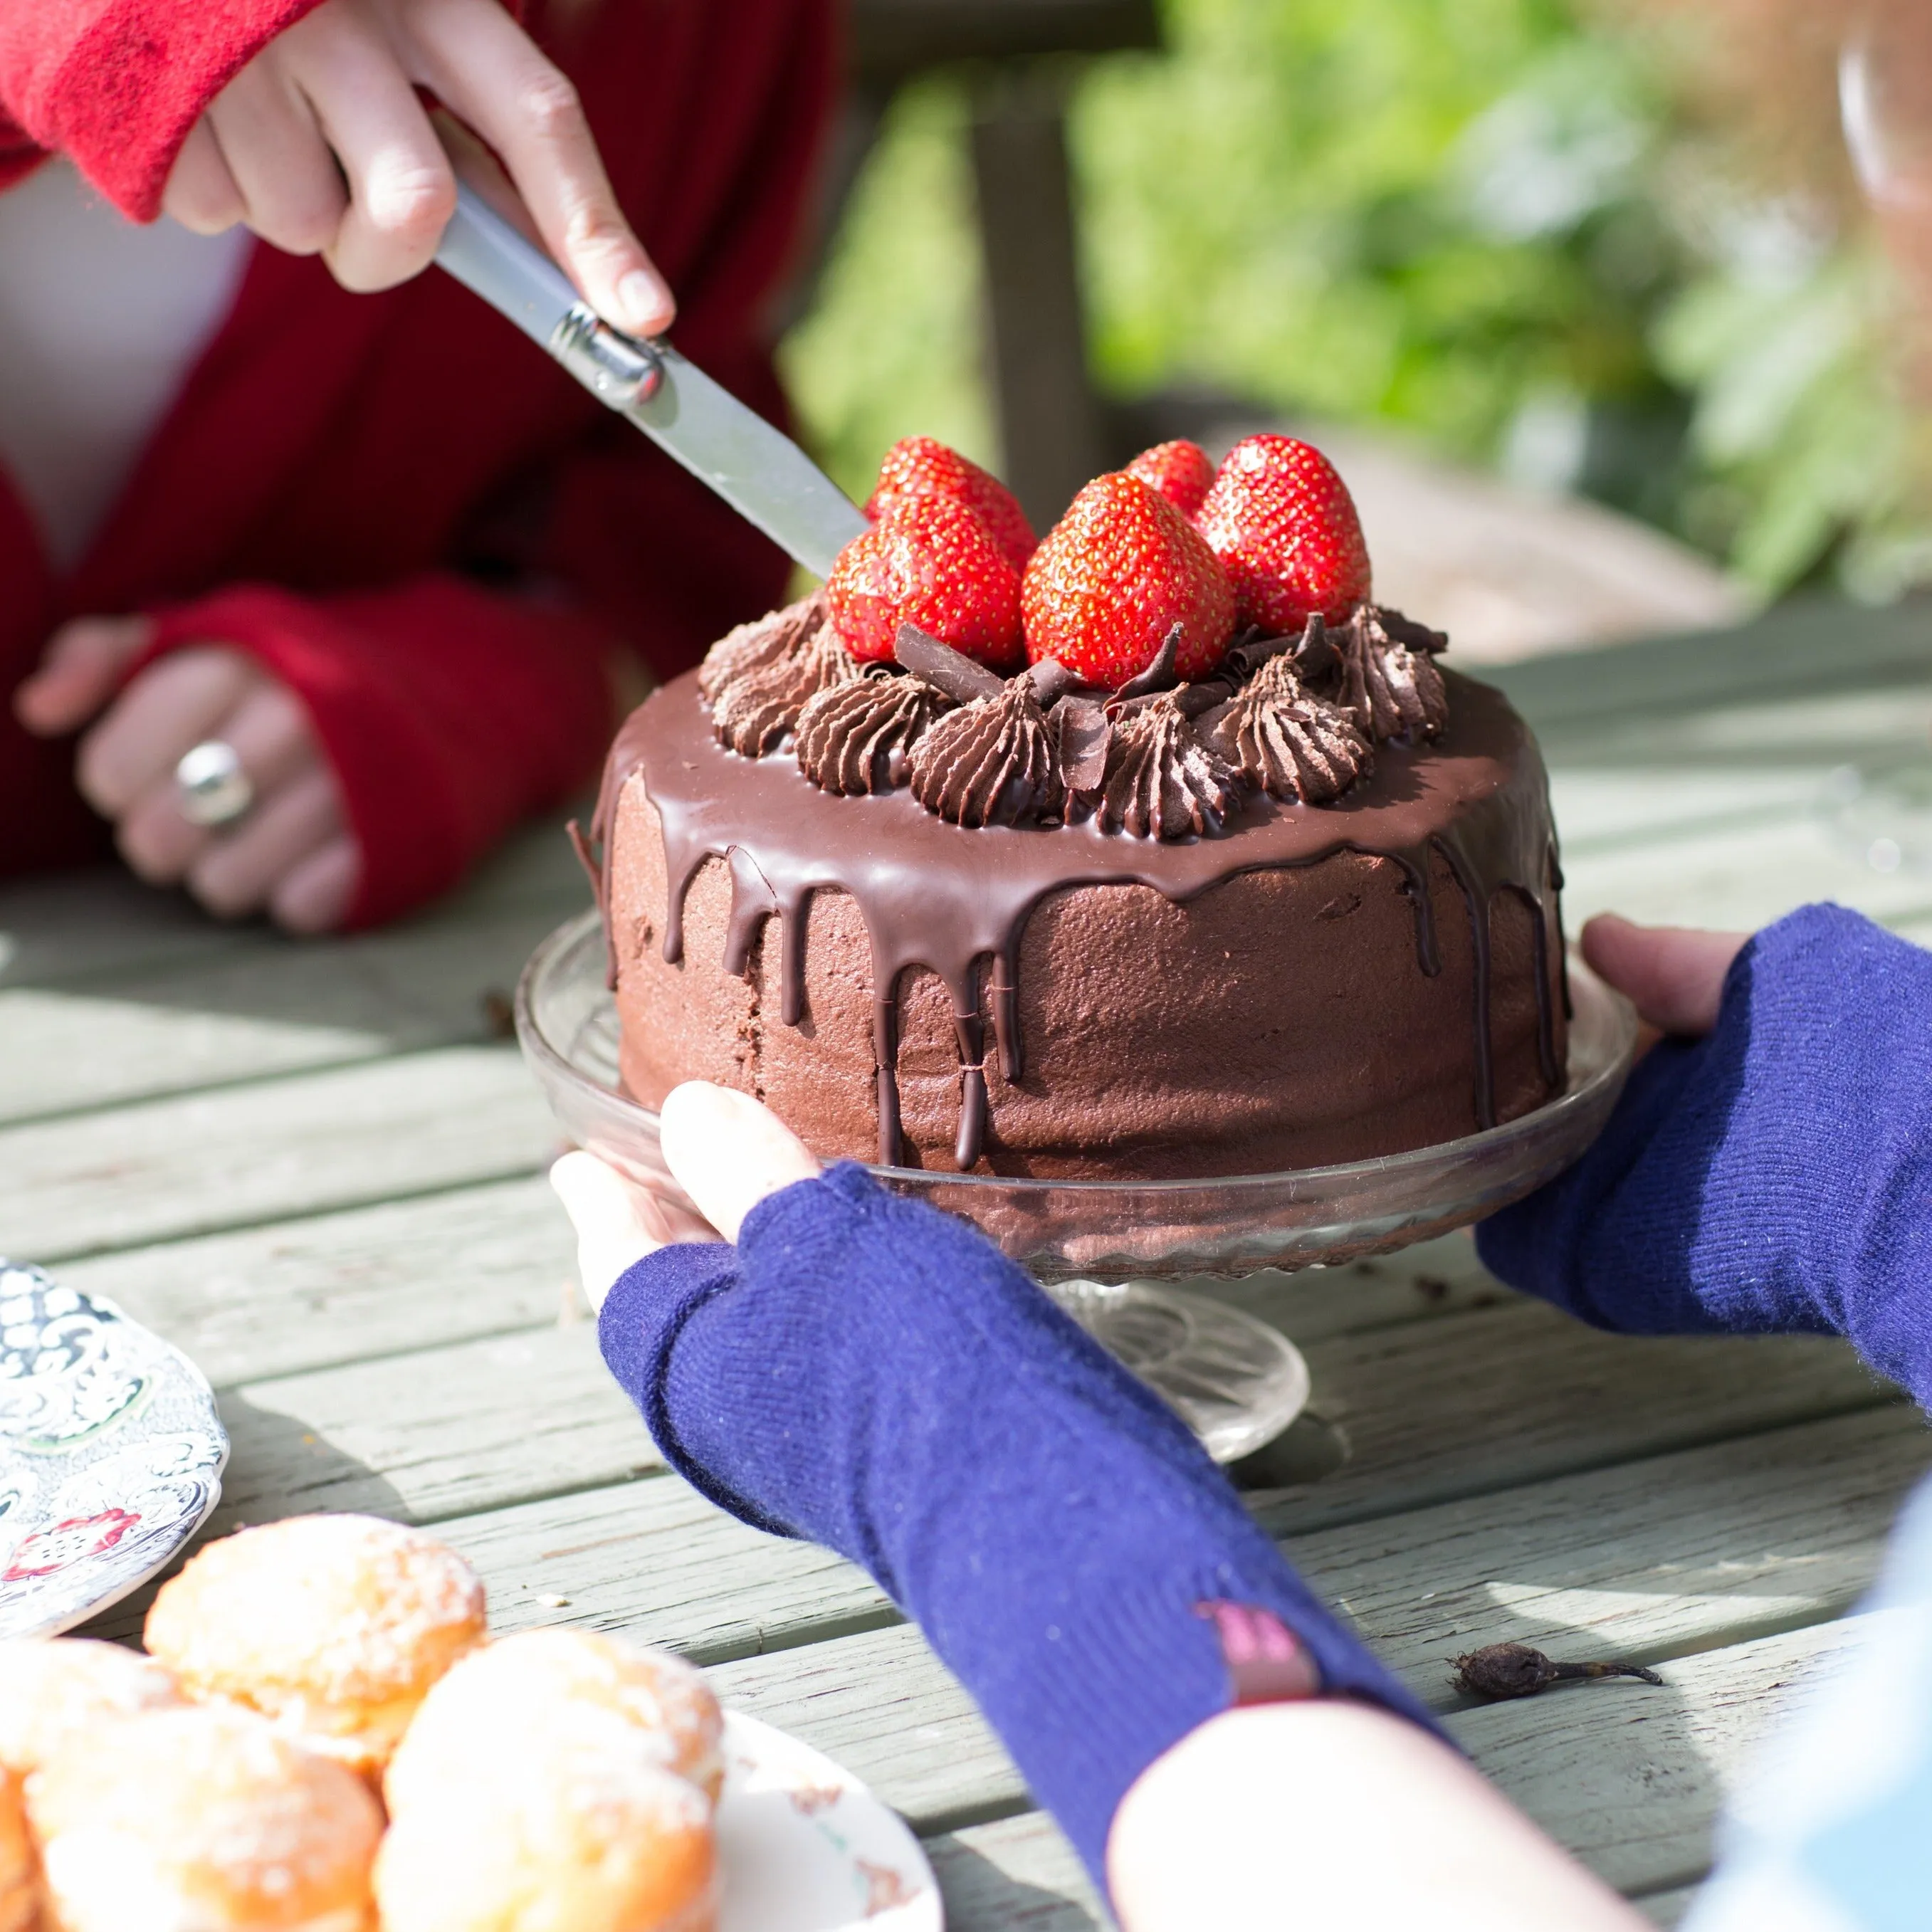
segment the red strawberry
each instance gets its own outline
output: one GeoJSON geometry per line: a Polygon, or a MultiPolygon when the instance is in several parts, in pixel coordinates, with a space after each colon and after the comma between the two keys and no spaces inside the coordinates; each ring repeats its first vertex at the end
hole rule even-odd
{"type": "Polygon", "coordinates": [[[836,561],[826,586],[831,622],[849,653],[862,662],[892,662],[898,626],[906,622],[995,670],[1016,670],[1024,662],[1021,634],[1018,574],[1001,554],[983,522],[968,508],[944,496],[916,496],[892,507],[876,525],[850,542],[836,561]]]}
{"type": "Polygon", "coordinates": [[[1249,436],[1235,445],[1225,460],[1195,521],[1222,563],[1238,595],[1240,619],[1277,636],[1298,631],[1312,614],[1338,624],[1371,594],[1371,568],[1358,514],[1346,485],[1328,460],[1313,448],[1286,435],[1265,434],[1249,436]]]}
{"type": "Polygon", "coordinates": [[[917,436],[901,440],[886,452],[874,493],[866,506],[866,515],[877,520],[891,508],[909,499],[936,495],[962,503],[980,516],[1016,572],[1023,571],[1038,542],[1019,504],[1004,486],[982,468],[932,438],[917,436]]]}
{"type": "Polygon", "coordinates": [[[1214,466],[1204,451],[1191,440],[1179,440],[1161,443],[1144,452],[1128,465],[1126,473],[1136,476],[1172,502],[1183,515],[1192,518],[1198,511],[1214,478],[1214,466]]]}
{"type": "Polygon", "coordinates": [[[1203,538],[1168,500],[1137,478],[1120,472],[1102,476],[1084,488],[1036,552],[1024,578],[1022,595],[1028,655],[1036,662],[1051,655],[1086,680],[1116,688],[1149,666],[1173,626],[1182,626],[1176,664],[1182,678],[1201,678],[1218,664],[1233,628],[1234,598],[1224,574],[1203,538]]]}

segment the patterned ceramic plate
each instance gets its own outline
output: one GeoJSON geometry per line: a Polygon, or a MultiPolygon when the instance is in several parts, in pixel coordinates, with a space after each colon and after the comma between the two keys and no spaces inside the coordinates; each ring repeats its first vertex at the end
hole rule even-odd
{"type": "Polygon", "coordinates": [[[216,1504],[229,1445],[208,1382],[181,1352],[123,1316],[114,1305],[60,1286],[38,1269],[0,1261],[0,1637],[52,1634],[69,1629],[115,1603],[162,1569],[216,1504]]]}
{"type": "Polygon", "coordinates": [[[724,1744],[727,1769],[717,1820],[724,1888],[718,1932],[942,1932],[944,1914],[935,1877],[916,1839],[902,1820],[855,1778],[814,1749],[754,1718],[728,1711],[724,1744]]]}

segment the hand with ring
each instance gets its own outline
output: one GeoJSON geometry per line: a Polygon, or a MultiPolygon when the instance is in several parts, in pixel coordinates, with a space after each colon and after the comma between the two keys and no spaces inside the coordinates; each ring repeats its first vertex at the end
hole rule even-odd
{"type": "Polygon", "coordinates": [[[213,914],[230,919],[264,912],[289,931],[314,934],[338,927],[351,904],[359,873],[360,855],[346,824],[338,787],[302,705],[287,688],[243,653],[214,644],[165,656],[122,686],[122,672],[151,635],[146,618],[76,619],[55,634],[38,669],[16,690],[14,706],[22,724],[36,735],[55,737],[88,727],[77,747],[76,784],[89,804],[116,824],[118,848],[133,871],[152,884],[182,885],[213,914]]]}

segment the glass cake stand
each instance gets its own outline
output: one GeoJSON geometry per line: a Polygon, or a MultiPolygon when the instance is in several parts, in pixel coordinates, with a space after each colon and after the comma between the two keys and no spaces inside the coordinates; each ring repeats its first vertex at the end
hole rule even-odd
{"type": "MultiPolygon", "coordinates": [[[[1298,1413],[1309,1396],[1309,1374],[1300,1354],[1276,1330],[1205,1294],[1168,1285],[1175,1277],[1236,1279],[1260,1271],[1327,1266],[1399,1248],[1477,1220],[1528,1193],[1574,1162],[1604,1126],[1631,1065],[1638,1028],[1634,1009],[1573,956],[1568,1089],[1559,1098],[1520,1120],[1448,1143],[1373,1160],[1300,1171],[1172,1182],[1025,1180],[873,1166],[868,1170],[890,1187],[973,1221],[1118,1358],[1179,1410],[1218,1460],[1231,1461],[1269,1441],[1298,1413]]],[[[600,918],[593,909],[560,927],[532,954],[516,990],[515,1021],[522,1051],[567,1136],[677,1203],[685,1199],[662,1161],[657,1115],[620,1090],[616,1006],[605,986],[605,950],[600,918]]]]}

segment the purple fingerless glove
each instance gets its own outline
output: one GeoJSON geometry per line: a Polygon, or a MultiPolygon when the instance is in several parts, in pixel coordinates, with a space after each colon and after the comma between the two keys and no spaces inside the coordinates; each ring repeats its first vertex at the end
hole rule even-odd
{"type": "Polygon", "coordinates": [[[1575,1168],[1478,1230],[1481,1258],[1502,1280],[1604,1328],[1637,1334],[1816,1332],[1846,1336],[1870,1365],[1932,1406],[1932,956],[1842,908],[1804,908],[1755,936],[1730,969],[1716,1029],[1702,1040],[1660,1043],[1636,1068],[1607,1129],[1575,1168]]]}
{"type": "Polygon", "coordinates": [[[1237,1703],[1322,1693],[1365,1697],[1428,1726],[1428,1715],[1306,1590],[1187,1429],[973,1228],[947,1215],[889,1194],[856,1166],[844,1164],[767,1198],[746,1220],[737,1246],[669,1246],[634,1266],[614,1287],[599,1318],[603,1354],[674,1468],[724,1509],[761,1528],[818,1541],[863,1566],[914,1620],[976,1701],[1104,1890],[1106,1838],[1118,1804],[1141,1772],[1204,1720],[1237,1703]]]}

